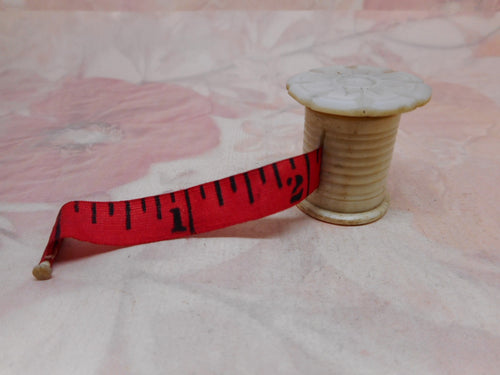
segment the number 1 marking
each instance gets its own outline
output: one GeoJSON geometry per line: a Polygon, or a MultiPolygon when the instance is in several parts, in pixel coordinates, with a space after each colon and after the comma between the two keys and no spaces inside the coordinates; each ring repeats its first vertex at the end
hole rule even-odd
{"type": "Polygon", "coordinates": [[[172,208],[174,209],[169,209],[173,216],[174,224],[174,225],[172,229],[172,233],[180,232],[184,232],[188,229],[182,224],[181,212],[179,208],[172,208]]]}

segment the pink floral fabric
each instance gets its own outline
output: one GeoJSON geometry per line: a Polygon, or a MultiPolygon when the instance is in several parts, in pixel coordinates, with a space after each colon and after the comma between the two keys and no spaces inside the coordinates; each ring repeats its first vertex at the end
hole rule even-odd
{"type": "Polygon", "coordinates": [[[202,153],[216,146],[219,141],[219,131],[211,117],[212,108],[210,100],[186,88],[170,84],[155,83],[133,84],[114,79],[96,78],[68,78],[42,98],[28,106],[29,115],[13,115],[5,118],[6,133],[0,144],[7,157],[6,166],[0,171],[0,178],[5,181],[0,192],[5,199],[28,202],[43,200],[57,202],[106,190],[142,176],[154,162],[172,160],[202,153]],[[29,163],[21,164],[28,159],[37,161],[38,167],[29,163]],[[92,180],[92,187],[80,182],[92,180]]]}
{"type": "Polygon", "coordinates": [[[0,271],[0,374],[365,374],[496,374],[500,366],[500,236],[500,193],[500,89],[500,15],[497,1],[307,1],[247,2],[203,1],[58,1],[2,0],[0,18],[0,271]],[[287,78],[312,68],[333,64],[382,66],[415,74],[433,87],[433,97],[427,106],[402,116],[388,182],[391,204],[386,216],[373,224],[357,227],[339,227],[314,220],[294,208],[258,221],[254,221],[190,238],[119,249],[67,240],[51,281],[35,282],[30,273],[45,245],[61,203],[76,199],[110,200],[135,198],[179,189],[223,177],[301,153],[304,109],[286,94],[287,78]]]}

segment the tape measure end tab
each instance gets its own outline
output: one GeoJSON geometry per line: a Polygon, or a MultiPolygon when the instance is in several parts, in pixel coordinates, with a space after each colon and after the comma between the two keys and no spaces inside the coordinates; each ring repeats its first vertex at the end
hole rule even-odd
{"type": "Polygon", "coordinates": [[[38,280],[47,280],[51,278],[52,273],[52,269],[51,265],[49,261],[44,261],[34,267],[32,273],[34,277],[38,280]]]}

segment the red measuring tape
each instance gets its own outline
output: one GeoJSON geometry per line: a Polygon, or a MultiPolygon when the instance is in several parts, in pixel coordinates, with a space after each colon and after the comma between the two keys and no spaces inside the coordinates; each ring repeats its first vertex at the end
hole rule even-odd
{"type": "Polygon", "coordinates": [[[72,238],[97,244],[120,246],[129,246],[184,237],[213,230],[264,217],[296,205],[305,198],[318,187],[322,153],[320,147],[314,151],[277,162],[236,175],[174,192],[131,200],[107,202],[74,201],[66,203],[61,207],[40,263],[33,270],[33,275],[40,280],[51,278],[52,268],[64,238],[72,238]]]}

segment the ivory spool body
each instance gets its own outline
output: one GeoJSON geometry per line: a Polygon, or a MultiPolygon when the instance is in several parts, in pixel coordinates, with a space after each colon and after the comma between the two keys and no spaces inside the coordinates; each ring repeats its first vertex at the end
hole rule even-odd
{"type": "Polygon", "coordinates": [[[400,118],[399,114],[380,117],[353,117],[329,114],[318,112],[306,107],[304,137],[304,151],[307,152],[323,145],[323,157],[319,188],[305,200],[299,207],[307,213],[321,220],[337,224],[354,225],[368,223],[376,220],[384,215],[388,207],[388,195],[386,191],[386,182],[395,142],[400,118]]]}
{"type": "Polygon", "coordinates": [[[298,207],[308,214],[318,219],[336,224],[355,225],[370,223],[382,217],[386,212],[389,205],[386,182],[401,113],[407,112],[424,105],[430,100],[432,91],[421,79],[413,75],[384,68],[364,66],[333,66],[314,69],[296,75],[287,80],[287,88],[290,95],[306,107],[304,142],[304,151],[308,152],[323,145],[323,159],[319,187],[305,200],[298,207]]]}

